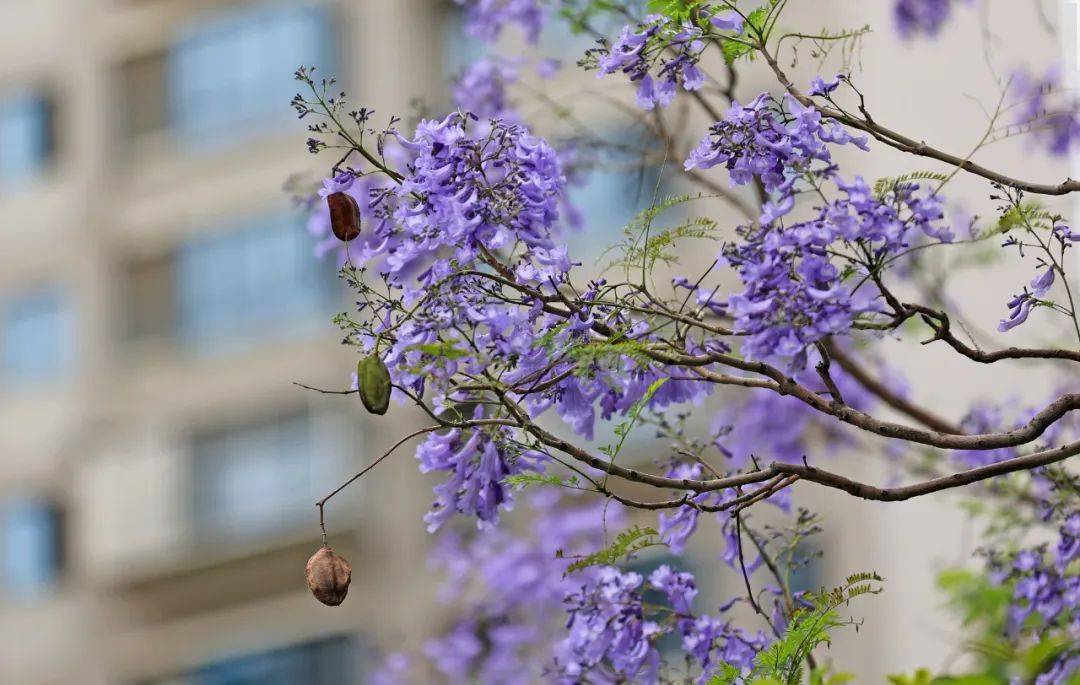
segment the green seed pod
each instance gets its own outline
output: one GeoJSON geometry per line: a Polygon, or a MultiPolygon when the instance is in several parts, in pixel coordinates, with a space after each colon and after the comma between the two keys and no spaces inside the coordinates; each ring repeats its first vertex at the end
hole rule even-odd
{"type": "Polygon", "coordinates": [[[357,367],[357,372],[359,396],[365,407],[369,412],[379,415],[385,414],[388,408],[391,394],[391,377],[385,364],[375,353],[360,360],[357,367]]]}

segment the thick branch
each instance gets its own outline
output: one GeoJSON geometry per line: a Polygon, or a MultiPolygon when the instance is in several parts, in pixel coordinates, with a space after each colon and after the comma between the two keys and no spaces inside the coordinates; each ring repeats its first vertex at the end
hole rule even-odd
{"type": "Polygon", "coordinates": [[[851,480],[845,477],[802,464],[774,463],[767,469],[777,473],[786,473],[797,475],[803,480],[811,481],[825,486],[842,490],[862,499],[891,502],[906,500],[945,490],[964,486],[1006,474],[1033,469],[1057,463],[1080,453],[1080,440],[1057,448],[1045,450],[1021,457],[1013,458],[985,466],[940,477],[897,488],[881,488],[851,480]]]}
{"type": "Polygon", "coordinates": [[[918,405],[891,390],[882,382],[870,374],[861,366],[844,350],[830,341],[826,346],[832,358],[848,375],[887,405],[926,426],[941,433],[954,434],[964,433],[958,426],[918,405]]]}

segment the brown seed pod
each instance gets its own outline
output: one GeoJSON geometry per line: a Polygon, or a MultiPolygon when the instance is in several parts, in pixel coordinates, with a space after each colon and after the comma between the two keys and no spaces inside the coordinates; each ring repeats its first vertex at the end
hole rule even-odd
{"type": "Polygon", "coordinates": [[[348,242],[359,236],[361,228],[361,222],[358,204],[352,196],[344,192],[335,192],[326,197],[329,210],[332,230],[336,238],[344,242],[348,242]]]}
{"type": "Polygon", "coordinates": [[[325,605],[332,606],[340,605],[346,597],[351,580],[352,566],[342,557],[334,553],[329,546],[323,545],[308,561],[306,567],[306,582],[316,599],[325,605]]]}

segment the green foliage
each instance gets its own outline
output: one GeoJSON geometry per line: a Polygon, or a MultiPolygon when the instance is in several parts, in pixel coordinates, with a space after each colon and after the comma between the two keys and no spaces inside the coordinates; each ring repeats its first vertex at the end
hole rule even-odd
{"type": "Polygon", "coordinates": [[[409,349],[416,350],[427,356],[438,358],[453,359],[457,359],[468,356],[468,352],[454,346],[453,342],[447,341],[439,341],[432,343],[420,344],[412,345],[409,349]]]}
{"type": "Polygon", "coordinates": [[[689,20],[693,16],[695,9],[705,4],[703,0],[650,0],[648,4],[648,8],[651,13],[656,13],[665,15],[676,21],[681,22],[689,20]]]}
{"type": "Polygon", "coordinates": [[[772,7],[776,4],[776,0],[771,0],[770,2],[756,9],[747,15],[747,21],[742,33],[736,40],[726,39],[721,41],[721,47],[724,59],[729,65],[734,63],[740,58],[752,54],[754,50],[753,44],[758,34],[766,35],[766,26],[772,7]]]}
{"type": "Polygon", "coordinates": [[[930,685],[933,681],[933,676],[931,672],[924,668],[920,668],[912,675],[895,674],[887,676],[888,682],[892,685],[930,685]]]}
{"type": "MultiPolygon", "coordinates": [[[[721,49],[725,60],[729,65],[734,63],[744,56],[752,59],[757,45],[767,43],[780,15],[786,4],[786,0],[769,0],[746,15],[745,27],[739,36],[721,37],[721,49]]],[[[724,11],[725,7],[721,6],[719,11],[724,11]]],[[[729,4],[734,6],[734,1],[729,4]]]]}
{"type": "Polygon", "coordinates": [[[629,358],[644,366],[650,364],[653,360],[648,354],[648,346],[645,342],[630,340],[593,340],[586,343],[574,346],[566,351],[567,357],[575,362],[577,375],[585,375],[589,373],[594,365],[600,364],[607,360],[617,361],[623,358],[629,358]]]}
{"type": "Polygon", "coordinates": [[[523,489],[532,485],[547,485],[574,488],[579,488],[579,481],[577,477],[572,475],[565,478],[552,474],[526,473],[507,476],[505,479],[506,484],[519,490],[523,489]]]}
{"type": "Polygon", "coordinates": [[[948,180],[949,176],[943,173],[926,171],[916,171],[894,177],[884,177],[879,179],[874,183],[873,192],[876,198],[882,199],[887,195],[892,192],[900,185],[921,180],[930,180],[942,183],[948,180]]]}
{"type": "Polygon", "coordinates": [[[739,41],[729,40],[723,40],[721,43],[721,48],[724,60],[728,65],[733,64],[739,59],[751,53],[754,48],[750,45],[739,41]]]}
{"type": "Polygon", "coordinates": [[[604,268],[622,267],[628,270],[632,268],[642,268],[648,271],[659,261],[670,265],[678,262],[677,246],[683,241],[693,239],[718,240],[719,228],[715,220],[703,217],[692,218],[673,227],[654,232],[651,227],[655,219],[664,212],[674,207],[711,196],[702,194],[683,194],[664,198],[637,214],[623,230],[623,239],[610,248],[605,253],[618,250],[622,254],[604,268]]]}
{"type": "MultiPolygon", "coordinates": [[[[779,685],[801,685],[807,660],[817,646],[831,644],[831,633],[837,628],[853,624],[853,620],[840,618],[839,609],[857,597],[881,592],[882,578],[875,573],[858,573],[850,576],[839,586],[831,590],[811,593],[805,598],[810,605],[795,612],[783,636],[756,657],[752,673],[745,679],[737,669],[727,665],[710,681],[710,685],[738,685],[742,683],[761,685],[772,683],[779,685]]],[[[848,676],[844,674],[837,674],[840,680],[813,680],[812,674],[811,683],[843,683],[848,676]]],[[[819,678],[830,677],[819,672],[819,678]]]]}
{"type": "Polygon", "coordinates": [[[1016,228],[1027,228],[1034,229],[1038,228],[1049,230],[1060,216],[1043,208],[1038,202],[1029,201],[1015,203],[1002,213],[996,226],[996,231],[1000,233],[1006,233],[1016,228]]]}
{"type": "Polygon", "coordinates": [[[1007,585],[994,585],[985,575],[964,569],[949,569],[940,573],[937,580],[938,587],[948,595],[948,604],[960,617],[965,627],[978,627],[988,634],[1000,633],[1004,628],[1012,591],[1007,585]]]}
{"type": "MultiPolygon", "coordinates": [[[[1036,639],[1028,643],[1017,643],[1008,639],[1007,620],[1013,589],[1011,583],[993,583],[986,574],[962,569],[950,569],[939,574],[938,585],[948,596],[948,604],[959,616],[964,626],[973,632],[973,637],[966,642],[967,651],[976,658],[976,669],[973,673],[957,675],[942,675],[931,678],[929,673],[923,669],[910,676],[902,675],[891,676],[890,682],[902,685],[1006,685],[1018,677],[1021,682],[1031,682],[1067,650],[1075,650],[1076,646],[1067,634],[1040,631],[1038,625],[1029,626],[1036,639]]],[[[1080,674],[1078,674],[1062,685],[1080,685],[1080,674]]],[[[1037,614],[1028,620],[1038,622],[1037,614]]]]}
{"type": "MultiPolygon", "coordinates": [[[[621,560],[649,547],[663,545],[656,530],[650,527],[635,526],[618,534],[612,544],[601,550],[579,558],[570,565],[566,571],[567,575],[582,569],[594,566],[608,566],[615,565],[621,560]]],[[[563,555],[560,550],[556,556],[562,559],[563,555]]]]}

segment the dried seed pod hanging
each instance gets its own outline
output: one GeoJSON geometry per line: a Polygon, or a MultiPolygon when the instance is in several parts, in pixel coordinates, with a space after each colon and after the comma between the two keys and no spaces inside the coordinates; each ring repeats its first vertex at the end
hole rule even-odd
{"type": "Polygon", "coordinates": [[[346,597],[351,579],[352,568],[348,561],[333,552],[329,546],[323,545],[308,561],[306,567],[306,582],[316,599],[325,605],[332,606],[340,605],[346,597]]]}
{"type": "Polygon", "coordinates": [[[359,208],[355,198],[344,192],[335,192],[326,197],[329,210],[332,230],[336,238],[344,242],[348,242],[359,236],[361,229],[361,222],[359,208]]]}
{"type": "Polygon", "coordinates": [[[373,414],[384,415],[388,409],[392,387],[390,374],[385,364],[379,356],[374,353],[358,361],[357,371],[358,387],[360,398],[367,410],[373,414]]]}

